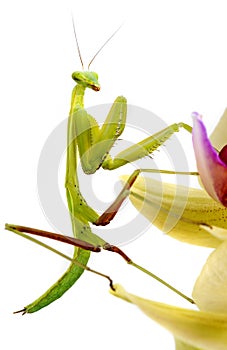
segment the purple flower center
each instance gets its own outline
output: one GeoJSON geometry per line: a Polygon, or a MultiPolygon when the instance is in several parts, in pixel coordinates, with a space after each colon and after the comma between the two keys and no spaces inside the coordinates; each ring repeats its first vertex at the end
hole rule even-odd
{"type": "Polygon", "coordinates": [[[224,163],[227,165],[227,145],[225,145],[222,149],[219,154],[219,157],[222,161],[224,163]]]}

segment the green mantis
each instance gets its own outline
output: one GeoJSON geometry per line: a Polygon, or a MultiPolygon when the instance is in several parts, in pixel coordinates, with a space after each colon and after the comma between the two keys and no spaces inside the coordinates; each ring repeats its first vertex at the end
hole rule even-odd
{"type": "MultiPolygon", "coordinates": [[[[72,226],[74,238],[22,226],[6,224],[6,229],[22,235],[29,233],[63,241],[75,245],[74,254],[71,263],[67,270],[56,283],[47,290],[43,295],[20,311],[24,313],[33,313],[48,305],[63,295],[79,278],[85,270],[92,271],[87,266],[91,251],[98,252],[102,249],[117,253],[128,263],[156,279],[189,301],[193,301],[153,274],[132,261],[123,251],[107,242],[93,233],[90,224],[105,226],[114,218],[124,200],[130,194],[130,189],[138,176],[142,172],[154,172],[150,169],[139,169],[134,171],[113,203],[100,216],[87,203],[81,192],[77,172],[79,154],[82,167],[85,174],[93,174],[101,167],[107,170],[113,170],[151,154],[155,150],[182,127],[190,132],[191,127],[183,123],[173,124],[151,136],[126,149],[113,158],[110,154],[111,149],[124,130],[126,124],[127,104],[125,97],[121,96],[116,98],[101,128],[95,119],[89,115],[84,107],[84,96],[86,89],[91,89],[96,92],[100,90],[100,86],[97,73],[89,71],[76,71],[71,75],[76,84],[72,91],[71,104],[68,121],[67,142],[67,153],[65,186],[68,205],[72,226]]],[[[107,276],[92,270],[94,272],[109,279],[111,288],[114,288],[111,279],[107,276]]]]}

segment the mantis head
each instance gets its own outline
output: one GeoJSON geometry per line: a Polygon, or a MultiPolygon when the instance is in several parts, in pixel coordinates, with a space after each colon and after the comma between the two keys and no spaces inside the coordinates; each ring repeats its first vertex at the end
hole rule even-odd
{"type": "MultiPolygon", "coordinates": [[[[88,65],[88,71],[77,71],[72,74],[72,79],[85,88],[90,88],[95,91],[99,91],[100,89],[100,85],[98,81],[98,77],[97,73],[89,71],[90,66],[91,64],[100,52],[112,38],[118,31],[121,27],[121,25],[105,42],[96,53],[93,57],[88,65]]],[[[84,70],[84,66],[80,50],[76,32],[75,27],[75,25],[72,17],[73,28],[74,30],[74,34],[76,42],[78,54],[81,62],[82,68],[84,70]]]]}
{"type": "Polygon", "coordinates": [[[98,81],[98,74],[94,72],[88,71],[77,71],[72,74],[72,79],[82,86],[86,88],[90,88],[95,91],[99,91],[100,89],[100,85],[98,81]]]}
{"type": "MultiPolygon", "coordinates": [[[[93,57],[88,65],[88,71],[77,71],[72,74],[72,79],[79,84],[85,88],[90,88],[95,91],[99,91],[100,89],[100,85],[98,81],[98,77],[97,73],[89,71],[90,66],[91,64],[100,52],[112,38],[118,31],[121,27],[121,25],[105,42],[96,53],[93,57]]],[[[84,66],[81,54],[77,37],[74,22],[72,17],[72,19],[73,27],[75,36],[78,54],[81,62],[82,68],[84,70],[84,66]]]]}

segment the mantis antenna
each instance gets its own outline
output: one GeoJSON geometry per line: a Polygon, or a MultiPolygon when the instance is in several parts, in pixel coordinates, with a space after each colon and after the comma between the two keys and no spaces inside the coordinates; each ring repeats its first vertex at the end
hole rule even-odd
{"type": "Polygon", "coordinates": [[[123,24],[121,24],[115,31],[104,43],[96,53],[91,60],[88,66],[88,71],[91,64],[94,60],[96,57],[100,52],[106,45],[115,35],[120,29],[121,28],[123,24]]]}
{"type": "Polygon", "coordinates": [[[74,33],[75,38],[77,46],[77,49],[81,63],[83,71],[84,70],[84,66],[81,53],[80,50],[78,41],[76,32],[74,20],[72,15],[72,21],[74,33]]]}

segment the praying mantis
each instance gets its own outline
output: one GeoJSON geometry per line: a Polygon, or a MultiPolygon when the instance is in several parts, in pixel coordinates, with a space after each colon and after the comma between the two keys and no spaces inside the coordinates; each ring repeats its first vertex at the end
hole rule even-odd
{"type": "MultiPolygon", "coordinates": [[[[68,205],[72,226],[74,238],[54,233],[18,225],[6,224],[6,229],[38,243],[71,261],[70,265],[64,275],[40,297],[33,302],[17,312],[32,313],[37,311],[58,299],[76,282],[85,270],[90,271],[108,279],[111,289],[115,289],[110,277],[100,272],[90,269],[87,265],[91,252],[100,252],[101,249],[117,253],[129,264],[154,278],[193,304],[193,300],[133,261],[119,248],[110,244],[92,232],[91,225],[104,226],[109,224],[114,218],[122,204],[129,194],[132,186],[141,172],[156,172],[151,169],[137,169],[129,177],[118,196],[108,208],[100,215],[88,205],[80,190],[80,186],[77,173],[78,161],[78,153],[84,174],[93,174],[101,167],[106,170],[113,170],[151,154],[176,132],[183,128],[191,133],[191,127],[184,123],[175,123],[119,153],[112,159],[110,152],[115,143],[123,133],[126,124],[127,110],[127,102],[125,97],[119,95],[115,100],[101,128],[95,119],[89,115],[84,107],[84,96],[86,89],[91,89],[96,92],[100,90],[100,86],[97,73],[89,70],[91,64],[96,56],[116,32],[109,38],[93,57],[88,66],[88,70],[84,71],[83,63],[74,26],[74,31],[79,55],[83,70],[73,72],[72,78],[76,84],[72,92],[71,103],[68,121],[67,140],[67,152],[65,186],[68,205]],[[26,233],[45,237],[61,241],[75,246],[72,260],[48,246],[26,235],[26,233]]],[[[172,171],[163,171],[170,174],[177,173],[172,171]]]]}

